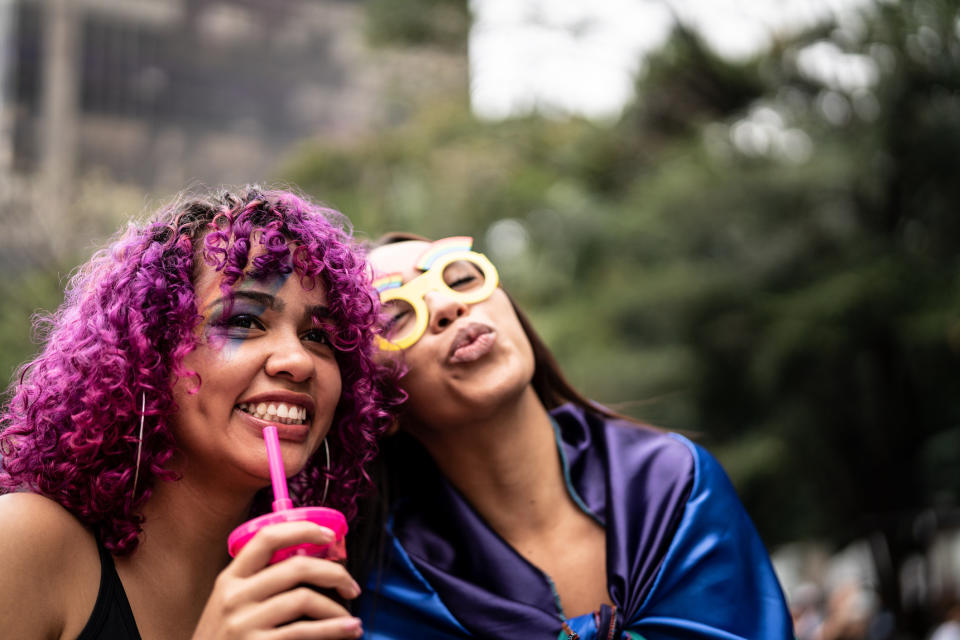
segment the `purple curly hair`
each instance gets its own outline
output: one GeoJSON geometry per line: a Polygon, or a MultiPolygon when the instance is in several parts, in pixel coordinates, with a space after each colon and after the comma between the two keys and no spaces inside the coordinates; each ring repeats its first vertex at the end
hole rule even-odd
{"type": "MultiPolygon", "coordinates": [[[[194,330],[200,320],[193,283],[203,261],[223,274],[224,295],[245,278],[259,278],[276,273],[297,273],[307,289],[319,280],[325,285],[333,327],[331,336],[341,373],[343,389],[327,439],[333,463],[327,470],[322,455],[315,455],[301,473],[290,481],[290,495],[298,505],[318,505],[327,477],[331,481],[327,504],[353,518],[356,498],[369,490],[371,483],[364,466],[376,455],[376,442],[388,422],[373,360],[373,329],[379,310],[362,254],[352,240],[350,223],[338,212],[318,206],[288,191],[263,191],[251,186],[241,193],[183,198],[141,225],[131,223],[74,274],[66,289],[64,302],[55,314],[36,319],[35,327],[45,338],[42,353],[21,367],[0,417],[0,491],[31,490],[56,500],[90,528],[111,552],[124,555],[135,550],[143,519],[138,511],[150,497],[155,480],[177,480],[166,466],[177,447],[170,423],[177,409],[171,391],[176,377],[197,376],[181,367],[184,356],[196,346],[194,330]],[[147,398],[139,479],[134,487],[141,398],[147,398]],[[250,260],[252,250],[263,251],[250,260]]],[[[263,491],[255,502],[254,513],[268,504],[263,491]]]]}

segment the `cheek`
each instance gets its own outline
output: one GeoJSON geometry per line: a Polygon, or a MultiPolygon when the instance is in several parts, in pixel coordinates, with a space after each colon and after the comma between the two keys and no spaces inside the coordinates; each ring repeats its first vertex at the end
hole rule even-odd
{"type": "Polygon", "coordinates": [[[499,320],[497,324],[499,330],[509,335],[510,341],[520,353],[522,359],[529,362],[531,369],[534,365],[534,359],[533,348],[525,332],[515,311],[503,291],[498,289],[490,298],[494,305],[493,313],[499,320]]]}
{"type": "Polygon", "coordinates": [[[394,385],[406,391],[407,387],[407,381],[415,369],[414,365],[416,358],[411,356],[411,350],[415,350],[416,345],[405,352],[397,351],[378,351],[374,357],[377,366],[385,370],[381,375],[392,385],[394,385]]]}
{"type": "MultiPolygon", "coordinates": [[[[236,357],[239,346],[223,339],[204,337],[183,359],[181,366],[186,373],[196,373],[205,378],[205,372],[215,370],[236,357]]],[[[190,376],[192,380],[196,381],[196,376],[190,376]]]]}
{"type": "Polygon", "coordinates": [[[181,372],[172,381],[172,394],[178,408],[181,411],[195,406],[200,392],[201,385],[201,380],[206,380],[203,355],[197,352],[204,347],[199,347],[186,355],[180,364],[181,372]]]}
{"type": "Polygon", "coordinates": [[[533,347],[530,341],[519,322],[518,320],[514,328],[515,334],[515,340],[519,350],[520,350],[522,359],[526,361],[531,371],[531,376],[535,363],[533,347]]]}
{"type": "Polygon", "coordinates": [[[328,401],[332,408],[332,410],[336,408],[343,389],[342,379],[338,370],[336,370],[334,375],[328,376],[324,385],[324,396],[328,401]]]}
{"type": "Polygon", "coordinates": [[[422,369],[413,369],[402,380],[400,386],[408,395],[407,403],[411,405],[419,405],[424,399],[432,396],[434,402],[442,402],[443,396],[437,393],[438,382],[437,378],[430,375],[422,369]]]}
{"type": "Polygon", "coordinates": [[[206,335],[201,337],[196,347],[184,360],[185,366],[189,360],[197,367],[222,366],[233,361],[242,356],[242,347],[248,343],[245,339],[234,337],[229,337],[211,330],[206,335]]]}
{"type": "Polygon", "coordinates": [[[325,414],[332,416],[336,409],[343,389],[343,382],[340,370],[339,365],[335,363],[324,362],[317,367],[318,377],[318,386],[317,399],[323,409],[325,414]]]}
{"type": "Polygon", "coordinates": [[[181,411],[203,411],[211,408],[210,402],[219,401],[226,393],[237,392],[234,388],[244,376],[246,371],[244,353],[237,341],[225,340],[211,340],[201,343],[183,359],[181,366],[183,373],[174,383],[173,392],[174,399],[181,411]]]}
{"type": "Polygon", "coordinates": [[[419,349],[422,345],[418,343],[404,353],[402,365],[405,371],[399,382],[399,386],[410,395],[419,399],[421,393],[430,386],[436,387],[438,378],[442,373],[438,371],[434,371],[432,365],[433,361],[428,357],[425,349],[419,349]],[[426,381],[431,382],[429,386],[426,381]]]}

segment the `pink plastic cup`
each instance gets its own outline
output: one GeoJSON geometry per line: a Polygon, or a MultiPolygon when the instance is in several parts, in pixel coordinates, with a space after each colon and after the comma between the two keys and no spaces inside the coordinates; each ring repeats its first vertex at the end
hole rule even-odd
{"type": "Polygon", "coordinates": [[[270,565],[295,555],[308,555],[327,559],[342,563],[346,561],[345,536],[348,530],[346,519],[340,511],[325,507],[305,507],[293,508],[289,498],[276,427],[271,424],[262,429],[267,449],[274,496],[273,507],[274,511],[246,522],[232,531],[228,538],[228,551],[233,558],[253,537],[263,527],[284,522],[297,521],[308,521],[333,530],[336,540],[326,545],[303,543],[277,550],[270,559],[270,565]]]}

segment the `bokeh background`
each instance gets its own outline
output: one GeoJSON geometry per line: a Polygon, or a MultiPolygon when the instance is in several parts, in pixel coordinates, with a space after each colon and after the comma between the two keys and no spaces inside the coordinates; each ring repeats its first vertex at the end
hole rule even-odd
{"type": "Polygon", "coordinates": [[[577,387],[600,402],[658,425],[691,434],[722,460],[768,546],[798,618],[799,638],[927,638],[960,597],[960,215],[960,3],[954,0],[608,0],[0,0],[0,373],[6,380],[35,350],[30,314],[55,309],[70,271],[130,216],[143,216],[186,187],[261,183],[291,185],[349,215],[362,238],[405,229],[433,237],[468,234],[500,267],[503,281],[530,314],[577,387]]]}

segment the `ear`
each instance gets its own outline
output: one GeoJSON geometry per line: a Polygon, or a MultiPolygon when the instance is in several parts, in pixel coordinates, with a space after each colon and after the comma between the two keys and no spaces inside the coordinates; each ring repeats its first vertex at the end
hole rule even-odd
{"type": "Polygon", "coordinates": [[[394,417],[391,421],[390,425],[388,426],[383,435],[386,437],[389,437],[394,435],[398,432],[400,427],[398,418],[394,417]]]}

